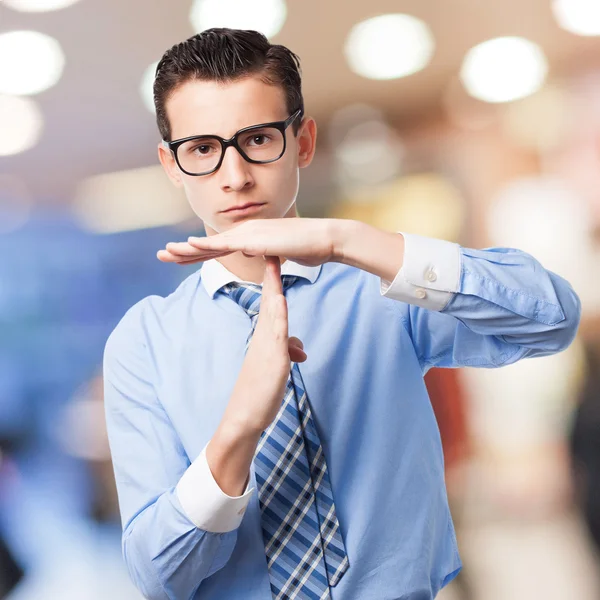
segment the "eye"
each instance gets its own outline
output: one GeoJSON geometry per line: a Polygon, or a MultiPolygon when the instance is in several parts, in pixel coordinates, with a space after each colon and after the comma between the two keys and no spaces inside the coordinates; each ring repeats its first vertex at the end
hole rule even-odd
{"type": "Polygon", "coordinates": [[[202,145],[196,146],[192,151],[197,154],[201,155],[205,155],[209,154],[214,150],[213,147],[203,144],[202,145]]]}
{"type": "Polygon", "coordinates": [[[191,140],[183,145],[180,152],[180,157],[183,152],[188,156],[196,158],[202,158],[211,156],[220,151],[220,145],[211,139],[201,138],[191,140]]]}
{"type": "Polygon", "coordinates": [[[260,146],[266,144],[269,140],[270,139],[268,135],[264,134],[260,133],[262,134],[257,134],[253,136],[252,137],[249,141],[251,145],[260,146]]]}

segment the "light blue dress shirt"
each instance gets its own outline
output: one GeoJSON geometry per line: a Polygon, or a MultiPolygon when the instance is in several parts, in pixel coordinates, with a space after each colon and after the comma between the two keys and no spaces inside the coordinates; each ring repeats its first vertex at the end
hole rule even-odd
{"type": "MultiPolygon", "coordinates": [[[[441,439],[422,376],[431,367],[499,367],[526,357],[543,356],[564,350],[574,338],[580,317],[580,301],[566,280],[544,269],[532,256],[513,249],[472,250],[447,242],[407,234],[404,265],[392,283],[358,269],[333,262],[311,269],[286,261],[282,270],[301,277],[288,291],[289,332],[303,341],[309,358],[300,368],[323,447],[350,566],[340,583],[330,591],[332,600],[430,599],[459,572],[461,565],[445,489],[441,439]]],[[[204,451],[219,424],[243,362],[250,320],[242,308],[216,290],[236,278],[216,261],[209,261],[167,297],[148,296],[129,310],[107,341],[104,362],[106,416],[122,516],[124,557],[134,584],[151,600],[271,600],[253,468],[245,494],[234,499],[220,491],[208,468],[204,451]]]]}

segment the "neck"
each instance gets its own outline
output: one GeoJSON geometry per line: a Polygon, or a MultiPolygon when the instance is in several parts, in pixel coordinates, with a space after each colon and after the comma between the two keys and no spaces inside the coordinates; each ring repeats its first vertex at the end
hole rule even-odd
{"type": "MultiPolygon", "coordinates": [[[[258,284],[262,284],[264,278],[265,262],[263,256],[249,257],[240,252],[236,252],[227,256],[216,259],[220,263],[229,271],[244,281],[258,284]]],[[[287,259],[280,257],[281,265],[287,259]]]]}
{"type": "MultiPolygon", "coordinates": [[[[220,263],[229,271],[242,280],[258,284],[262,284],[264,278],[265,264],[265,259],[261,256],[248,257],[241,252],[236,252],[229,255],[216,259],[220,263]]],[[[291,218],[298,217],[295,203],[283,218],[291,218]]],[[[205,227],[207,237],[219,233],[206,226],[205,227]]],[[[283,257],[280,257],[281,265],[287,260],[283,257]]]]}

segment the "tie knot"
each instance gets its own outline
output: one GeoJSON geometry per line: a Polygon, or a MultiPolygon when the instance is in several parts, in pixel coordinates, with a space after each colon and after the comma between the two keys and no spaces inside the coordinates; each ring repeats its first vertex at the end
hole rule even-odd
{"type": "MultiPolygon", "coordinates": [[[[260,300],[262,292],[262,285],[251,283],[231,282],[221,289],[222,293],[227,295],[244,309],[248,315],[252,318],[259,314],[260,300]]],[[[282,275],[282,284],[284,292],[298,279],[296,276],[288,275],[282,275]]]]}

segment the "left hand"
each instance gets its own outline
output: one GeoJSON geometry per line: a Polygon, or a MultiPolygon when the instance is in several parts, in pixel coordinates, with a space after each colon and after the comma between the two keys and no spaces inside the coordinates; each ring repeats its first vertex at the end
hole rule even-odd
{"type": "Polygon", "coordinates": [[[304,266],[317,266],[327,262],[338,262],[342,255],[342,234],[344,220],[294,217],[295,218],[257,219],[245,222],[224,232],[207,237],[190,237],[187,242],[167,243],[166,249],[158,252],[157,257],[164,262],[173,262],[179,264],[192,264],[224,256],[239,251],[248,256],[277,256],[286,258],[304,266]]]}

